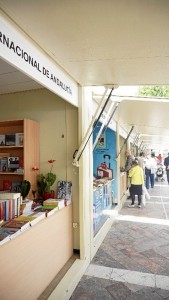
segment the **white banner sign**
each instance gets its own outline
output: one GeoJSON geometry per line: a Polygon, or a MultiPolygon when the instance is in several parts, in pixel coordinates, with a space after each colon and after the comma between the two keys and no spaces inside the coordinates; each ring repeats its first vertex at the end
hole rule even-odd
{"type": "Polygon", "coordinates": [[[74,105],[78,107],[78,86],[76,82],[70,77],[66,74],[40,49],[30,40],[13,24],[8,20],[5,16],[1,15],[0,26],[0,52],[1,58],[8,62],[27,75],[48,89],[55,93],[69,102],[74,105]]]}

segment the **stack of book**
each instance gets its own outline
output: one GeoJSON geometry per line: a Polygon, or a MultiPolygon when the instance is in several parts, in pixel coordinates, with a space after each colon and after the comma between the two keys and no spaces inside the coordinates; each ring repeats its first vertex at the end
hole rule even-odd
{"type": "Polygon", "coordinates": [[[22,198],[20,193],[3,193],[1,194],[0,195],[0,220],[2,220],[7,221],[12,219],[20,215],[20,209],[22,201],[22,198]]]}
{"type": "Polygon", "coordinates": [[[2,226],[2,228],[10,228],[21,229],[19,230],[23,231],[29,228],[30,226],[30,224],[28,220],[24,220],[15,218],[16,219],[9,220],[11,221],[5,222],[2,226]]]}
{"type": "Polygon", "coordinates": [[[39,222],[41,220],[45,218],[45,212],[32,212],[30,215],[24,216],[23,215],[18,217],[18,218],[13,219],[16,221],[25,221],[29,222],[29,226],[32,226],[39,222]]]}
{"type": "Polygon", "coordinates": [[[58,212],[58,208],[56,204],[51,204],[53,205],[45,205],[38,207],[34,209],[34,212],[45,212],[46,217],[50,216],[56,212],[57,210],[58,212]]]}
{"type": "Polygon", "coordinates": [[[61,209],[65,207],[65,200],[63,199],[48,199],[44,201],[43,200],[43,205],[51,206],[55,206],[59,208],[57,209],[61,209]]]}
{"type": "Polygon", "coordinates": [[[31,213],[28,217],[30,217],[35,218],[31,221],[30,222],[31,227],[32,226],[36,224],[40,221],[46,218],[46,213],[42,211],[38,212],[35,211],[31,213]]]}

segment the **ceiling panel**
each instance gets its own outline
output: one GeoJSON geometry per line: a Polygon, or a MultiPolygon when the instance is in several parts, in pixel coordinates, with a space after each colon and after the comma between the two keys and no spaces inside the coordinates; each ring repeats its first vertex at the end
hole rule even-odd
{"type": "MultiPolygon", "coordinates": [[[[73,78],[82,85],[87,86],[98,86],[110,84],[127,85],[164,84],[169,84],[169,41],[168,37],[169,19],[168,15],[169,9],[169,0],[127,0],[100,0],[94,1],[88,0],[84,1],[74,0],[55,1],[51,0],[31,0],[27,1],[19,0],[0,0],[0,6],[3,12],[31,38],[35,43],[73,78]]],[[[116,116],[122,126],[130,128],[134,124],[135,125],[134,134],[148,134],[150,142],[163,144],[167,139],[165,137],[169,135],[168,127],[168,114],[169,108],[168,103],[157,104],[153,103],[124,101],[119,106],[116,116]],[[165,136],[161,140],[154,134],[165,136]]],[[[6,93],[27,90],[41,87],[40,85],[15,69],[0,60],[0,93],[6,93]]]]}
{"type": "Polygon", "coordinates": [[[71,0],[60,1],[32,0],[27,1],[19,0],[0,0],[1,7],[14,21],[30,37],[47,53],[59,64],[79,83],[85,85],[101,85],[114,83],[120,85],[160,84],[169,83],[169,39],[165,38],[168,36],[169,20],[168,14],[169,8],[169,0],[160,0],[127,0],[107,0],[87,1],[71,0]]]}
{"type": "Polygon", "coordinates": [[[31,79],[27,76],[19,71],[15,68],[4,61],[5,60],[0,59],[0,94],[3,94],[15,92],[30,90],[42,88],[42,86],[36,82],[31,79]]]}

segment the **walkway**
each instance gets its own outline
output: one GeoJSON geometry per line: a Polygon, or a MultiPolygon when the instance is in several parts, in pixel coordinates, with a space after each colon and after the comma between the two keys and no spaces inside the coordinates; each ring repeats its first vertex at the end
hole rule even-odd
{"type": "Polygon", "coordinates": [[[129,200],[127,200],[119,214],[118,220],[111,228],[96,254],[70,299],[73,300],[134,300],[154,300],[169,299],[169,186],[166,182],[156,182],[154,189],[149,190],[151,198],[146,202],[146,206],[139,209],[138,207],[132,208],[128,208],[129,200]]]}

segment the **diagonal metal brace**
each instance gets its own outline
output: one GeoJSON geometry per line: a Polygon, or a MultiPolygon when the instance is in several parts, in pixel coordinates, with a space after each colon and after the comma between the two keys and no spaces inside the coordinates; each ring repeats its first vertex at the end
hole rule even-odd
{"type": "Polygon", "coordinates": [[[130,130],[121,148],[117,156],[116,155],[116,160],[118,158],[121,152],[124,147],[124,146],[129,138],[134,128],[134,125],[133,125],[130,130]]]}
{"type": "Polygon", "coordinates": [[[73,165],[77,166],[77,167],[79,166],[78,162],[85,149],[87,144],[95,129],[100,119],[102,114],[106,107],[111,97],[112,93],[114,89],[114,87],[113,87],[110,92],[108,97],[105,101],[105,97],[108,89],[109,88],[105,89],[105,91],[99,106],[98,107],[93,118],[89,127],[81,144],[78,150],[75,151],[74,156],[73,165]],[[98,113],[99,113],[99,116],[97,118],[98,113]],[[100,108],[102,107],[102,109],[100,108]],[[101,109],[101,111],[99,110],[101,109]],[[100,111],[100,114],[99,112],[100,111]]]}

